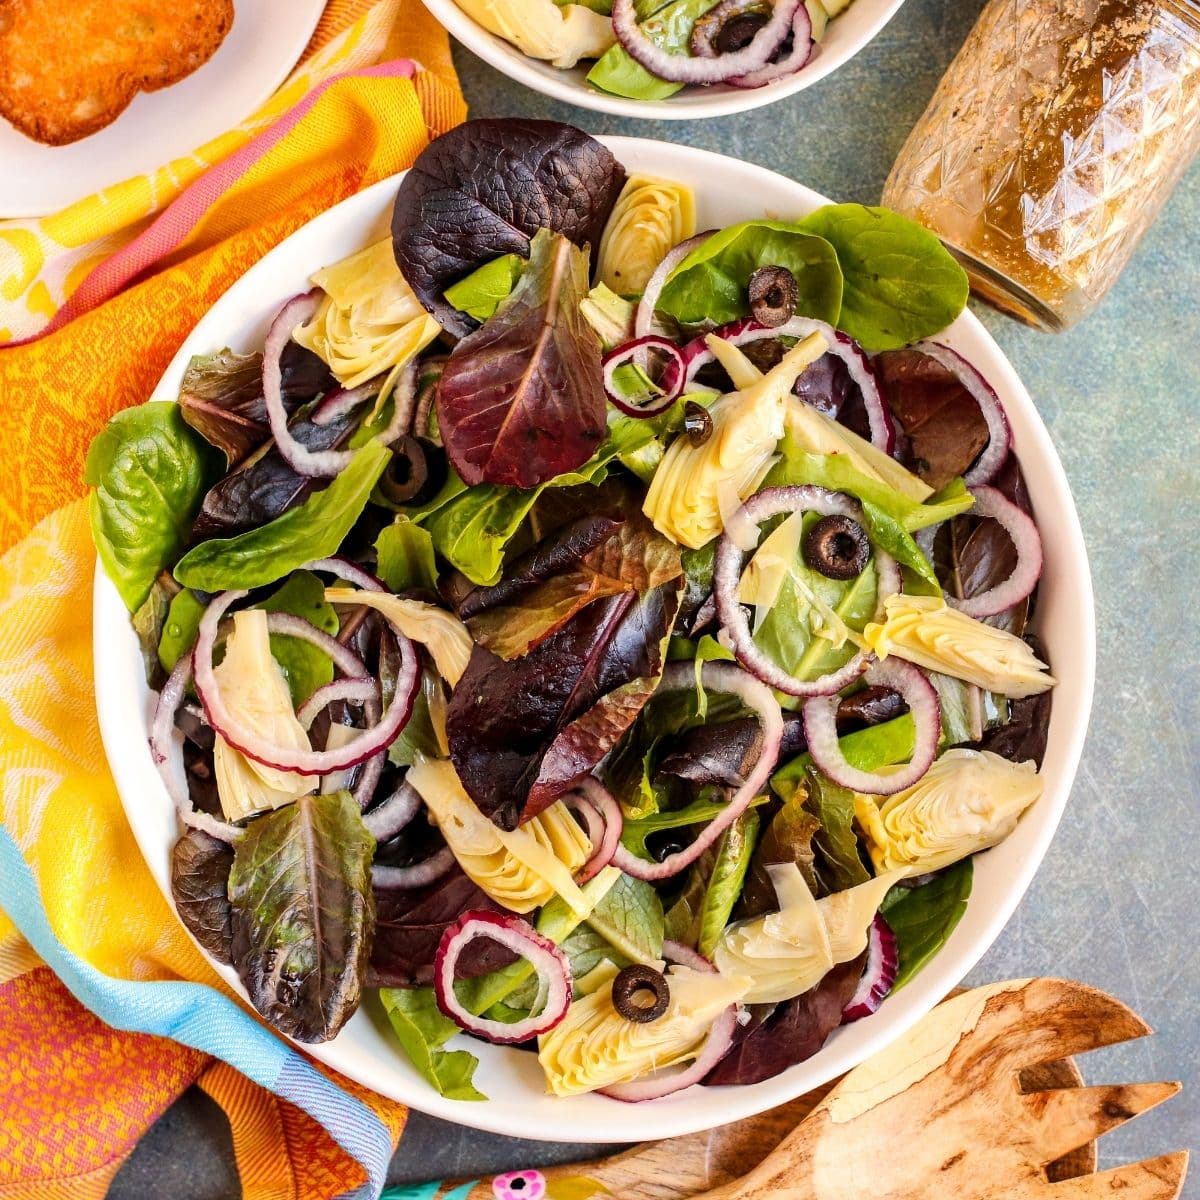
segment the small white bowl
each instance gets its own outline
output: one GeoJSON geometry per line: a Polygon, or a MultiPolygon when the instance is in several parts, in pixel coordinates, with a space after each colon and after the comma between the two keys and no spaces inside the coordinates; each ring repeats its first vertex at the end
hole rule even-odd
{"type": "MultiPolygon", "coordinates": [[[[941,336],[987,376],[1005,405],[1044,540],[1045,564],[1034,626],[1044,642],[1057,679],[1044,768],[1045,792],[1006,841],[976,859],[974,889],[964,917],[946,944],[918,976],[870,1017],[836,1031],[818,1054],[772,1079],[745,1087],[692,1088],[651,1103],[626,1104],[593,1094],[565,1099],[549,1097],[533,1054],[457,1038],[481,1060],[475,1079],[487,1102],[446,1101],[419,1077],[398,1044],[373,993],[333,1042],[304,1048],[329,1066],[387,1096],[445,1119],[507,1135],[555,1141],[630,1142],[687,1134],[758,1113],[807,1092],[849,1070],[901,1035],[962,980],[994,940],[1013,912],[1042,860],[1066,803],[1080,754],[1090,710],[1095,664],[1093,597],[1083,538],[1066,479],[1045,427],[1012,367],[978,321],[966,312],[941,336]]],[[[308,275],[386,233],[399,174],[350,198],[299,229],[242,276],[211,308],[182,346],[155,390],[154,399],[175,400],[190,356],[228,346],[242,352],[260,348],[271,318],[285,299],[309,287],[308,275]]],[[[155,698],[146,685],[136,638],[117,591],[98,565],[95,584],[94,637],[98,713],[106,753],[130,823],[149,867],[170,903],[170,854],[179,832],[172,804],[151,760],[147,739],[155,698]]],[[[628,169],[657,172],[696,189],[699,228],[719,227],[755,217],[799,217],[827,201],[813,191],[765,169],[701,150],[643,139],[601,138],[628,169]]],[[[244,996],[234,970],[214,963],[223,980],[244,996]]]]}
{"type": "Polygon", "coordinates": [[[836,70],[871,41],[900,7],[903,0],[853,0],[849,7],[831,21],[810,62],[799,73],[758,89],[741,89],[725,85],[686,88],[666,100],[642,101],[613,95],[593,87],[585,80],[590,63],[564,70],[528,56],[503,39],[487,31],[452,0],[422,0],[430,12],[462,44],[501,73],[542,94],[595,111],[650,120],[687,120],[711,118],[752,110],[800,92],[836,70]]]}

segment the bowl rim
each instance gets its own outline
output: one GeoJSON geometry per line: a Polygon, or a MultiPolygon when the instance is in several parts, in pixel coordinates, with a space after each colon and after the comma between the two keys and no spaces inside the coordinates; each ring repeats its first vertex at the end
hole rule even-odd
{"type": "MultiPolygon", "coordinates": [[[[391,1038],[389,1060],[381,1066],[344,1038],[358,1021],[359,1036],[378,1041],[386,1022],[376,996],[366,996],[361,1010],[338,1038],[321,1045],[299,1045],[300,1049],[372,1089],[450,1122],[533,1140],[581,1142],[630,1142],[689,1134],[765,1111],[843,1074],[897,1038],[955,987],[990,947],[1025,894],[1057,828],[1075,776],[1089,719],[1095,672],[1095,629],[1092,587],[1082,532],[1063,468],[1039,414],[1011,365],[976,317],[967,311],[938,338],[967,351],[996,389],[1009,412],[1023,461],[1031,454],[1043,470],[1028,479],[1044,527],[1058,544],[1070,608],[1069,638],[1077,659],[1069,676],[1061,677],[1052,714],[1046,765],[1055,764],[1055,780],[1002,846],[977,858],[975,897],[979,891],[979,863],[1011,847],[1002,857],[1008,872],[987,912],[972,904],[955,932],[914,980],[872,1016],[835,1034],[817,1055],[760,1084],[689,1090],[648,1105],[626,1105],[592,1094],[538,1105],[537,1121],[522,1116],[522,1103],[499,1089],[512,1071],[526,1072],[532,1055],[469,1043],[489,1074],[502,1060],[505,1076],[486,1080],[489,1101],[470,1103],[445,1099],[419,1077],[391,1038]]],[[[96,559],[93,634],[97,708],[102,741],[127,816],[145,860],[171,908],[170,849],[176,830],[173,807],[154,768],[146,741],[148,692],[128,612],[96,559]],[[131,694],[144,696],[138,720],[129,720],[131,694]],[[154,822],[167,822],[171,834],[165,846],[154,822]]],[[[370,213],[387,210],[402,171],[346,199],[298,229],[254,264],[213,304],[184,341],[152,393],[152,399],[175,399],[183,370],[201,339],[221,330],[221,315],[249,295],[265,315],[290,293],[256,287],[281,266],[290,266],[297,241],[333,238],[352,230],[358,241],[379,220],[370,213]],[[262,294],[271,297],[271,309],[263,309],[262,294]]],[[[721,154],[651,139],[599,137],[624,162],[640,170],[639,160],[669,174],[674,163],[716,179],[715,171],[733,174],[726,187],[750,195],[783,193],[799,212],[828,202],[823,196],[774,172],[721,154]]],[[[243,1001],[246,996],[233,969],[218,963],[200,948],[210,966],[243,1001]]],[[[305,258],[303,276],[317,268],[305,258]]],[[[525,1096],[525,1106],[545,1099],[525,1096]]]]}
{"type": "Polygon", "coordinates": [[[877,36],[903,4],[905,0],[858,0],[831,20],[831,25],[845,20],[860,6],[873,10],[860,31],[829,51],[825,40],[816,56],[799,72],[773,84],[754,89],[739,89],[722,85],[709,89],[699,89],[664,100],[644,101],[613,95],[587,85],[578,75],[579,68],[561,69],[531,57],[482,27],[453,0],[421,0],[433,17],[460,43],[487,64],[522,85],[547,96],[594,112],[651,120],[697,120],[751,111],[797,94],[837,70],[877,36]]]}

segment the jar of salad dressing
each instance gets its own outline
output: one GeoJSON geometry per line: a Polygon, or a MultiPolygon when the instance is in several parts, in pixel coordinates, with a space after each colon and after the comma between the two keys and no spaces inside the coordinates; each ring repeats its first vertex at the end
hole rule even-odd
{"type": "Polygon", "coordinates": [[[991,0],[904,146],[885,186],[883,202],[934,231],[962,262],[978,295],[1032,324],[1058,332],[1088,313],[1113,283],[1200,145],[1200,4],[1195,0],[991,0]]]}

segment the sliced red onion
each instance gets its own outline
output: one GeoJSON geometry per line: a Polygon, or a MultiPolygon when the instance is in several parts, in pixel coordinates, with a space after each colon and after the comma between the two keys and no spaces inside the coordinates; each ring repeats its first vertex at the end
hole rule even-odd
{"type": "Polygon", "coordinates": [[[683,361],[678,348],[667,338],[656,335],[646,335],[635,339],[606,353],[602,360],[604,386],[609,401],[624,414],[640,418],[657,416],[668,410],[680,394],[684,372],[683,361]],[[617,369],[651,349],[658,350],[667,355],[668,361],[662,376],[664,383],[660,385],[662,395],[640,404],[633,403],[620,396],[613,377],[617,369]]]}
{"type": "Polygon", "coordinates": [[[957,378],[976,402],[988,427],[989,441],[973,464],[964,474],[964,481],[973,491],[975,485],[988,483],[996,474],[1007,458],[1011,445],[1011,432],[1007,417],[995,390],[974,366],[954,350],[938,342],[927,340],[914,343],[911,348],[933,359],[957,378]]]}
{"type": "MultiPolygon", "coordinates": [[[[669,251],[651,274],[635,311],[633,331],[635,339],[649,336],[653,331],[653,323],[658,300],[666,281],[678,265],[695,249],[707,241],[714,231],[710,230],[695,235],[679,243],[669,251]]],[[[643,356],[634,360],[645,370],[646,363],[643,356]]]]}
{"type": "Polygon", "coordinates": [[[296,711],[297,720],[305,730],[309,730],[318,715],[330,704],[340,702],[361,705],[378,696],[378,683],[365,675],[341,678],[317,688],[296,711]]]}
{"type": "Polygon", "coordinates": [[[747,89],[759,87],[796,73],[806,65],[811,57],[814,47],[811,18],[804,4],[800,4],[793,17],[791,28],[793,46],[790,52],[777,62],[770,62],[758,69],[739,76],[731,77],[726,81],[732,86],[747,89]]]}
{"type": "Polygon", "coordinates": [[[877,912],[870,929],[866,962],[861,980],[842,1013],[842,1024],[848,1024],[876,1012],[893,987],[899,966],[898,946],[894,934],[883,916],[877,912]]]}
{"type": "MultiPolygon", "coordinates": [[[[598,1089],[599,1093],[616,1100],[633,1103],[660,1098],[701,1082],[727,1052],[737,1026],[738,1005],[731,1005],[715,1019],[699,1055],[689,1065],[660,1070],[647,1077],[598,1089]]],[[[700,972],[715,973],[716,969],[708,959],[679,943],[668,940],[663,943],[663,954],[667,960],[700,972]]]]}
{"type": "Polygon", "coordinates": [[[440,879],[452,869],[456,861],[449,846],[445,846],[425,861],[408,867],[398,867],[373,864],[371,870],[373,887],[383,889],[413,889],[426,886],[440,879]]]}
{"type": "MultiPolygon", "coordinates": [[[[780,706],[770,689],[732,662],[704,662],[701,667],[701,683],[705,688],[735,696],[758,716],[763,734],[762,748],[754,767],[717,816],[709,822],[690,845],[658,862],[645,861],[618,843],[611,863],[633,877],[653,882],[673,876],[699,858],[745,810],[762,789],[775,766],[783,733],[783,721],[780,706]]],[[[689,660],[668,665],[655,695],[696,687],[696,664],[689,660]]]]}
{"type": "Polygon", "coordinates": [[[700,58],[670,53],[657,46],[639,26],[634,0],[614,0],[612,7],[613,29],[619,42],[631,58],[657,77],[668,82],[686,84],[714,84],[756,71],[765,66],[780,47],[791,29],[797,7],[802,7],[801,0],[775,0],[770,19],[742,49],[712,58],[700,58]]]}
{"type": "Polygon", "coordinates": [[[966,615],[981,619],[1004,612],[1030,595],[1040,579],[1043,563],[1043,552],[1039,530],[1032,518],[997,489],[987,485],[976,484],[970,489],[975,500],[969,515],[993,519],[998,522],[1011,539],[1017,554],[1017,561],[1011,576],[986,591],[972,597],[960,599],[947,595],[947,603],[966,615]]]}
{"type": "Polygon", "coordinates": [[[413,425],[416,412],[419,377],[419,364],[415,356],[400,368],[399,374],[391,394],[393,405],[393,415],[387,426],[378,434],[378,439],[386,447],[403,435],[408,434],[413,425]]]}
{"type": "Polygon", "coordinates": [[[565,1016],[571,1003],[573,988],[569,961],[561,949],[517,916],[484,910],[473,910],[466,913],[443,933],[434,961],[434,984],[437,1003],[442,1012],[467,1032],[496,1044],[518,1044],[554,1028],[565,1016]],[[454,990],[455,970],[459,957],[469,944],[481,938],[489,939],[518,955],[533,967],[538,983],[538,994],[542,999],[540,1011],[519,1022],[509,1023],[477,1016],[462,1006],[454,990]]]}
{"type": "Polygon", "coordinates": [[[288,428],[288,416],[282,400],[281,356],[295,329],[310,320],[319,307],[323,294],[319,288],[288,300],[273,321],[264,343],[262,384],[265,406],[272,435],[282,456],[297,473],[309,477],[332,477],[344,470],[351,460],[352,451],[328,450],[314,452],[295,439],[288,428]]]}
{"type": "MultiPolygon", "coordinates": [[[[423,360],[418,380],[418,397],[413,429],[415,436],[423,438],[433,438],[430,426],[438,384],[444,371],[446,358],[442,355],[423,360]],[[430,380],[422,386],[423,379],[430,380]]],[[[441,438],[434,438],[439,446],[441,438]]]]}
{"type": "Polygon", "coordinates": [[[202,831],[224,842],[233,843],[244,837],[245,830],[195,809],[185,784],[182,788],[175,774],[171,769],[171,758],[174,747],[175,716],[185,699],[187,688],[192,678],[191,655],[183,655],[176,663],[159,695],[151,725],[149,741],[152,758],[182,823],[202,831]]]}
{"type": "MultiPolygon", "coordinates": [[[[716,552],[713,586],[718,616],[738,661],[757,678],[771,687],[794,696],[830,696],[850,684],[862,673],[868,660],[867,655],[860,650],[843,666],[814,680],[801,680],[771,660],[754,642],[748,616],[737,596],[747,552],[727,533],[723,533],[716,552]]],[[[826,516],[843,515],[860,522],[863,518],[861,506],[849,497],[815,485],[767,488],[748,499],[740,511],[756,528],[771,517],[787,513],[814,511],[826,516]]],[[[898,590],[902,581],[897,563],[886,552],[873,545],[872,560],[876,566],[879,603],[898,590]]]]}
{"type": "Polygon", "coordinates": [[[840,747],[836,725],[837,698],[833,697],[812,697],[804,704],[803,717],[809,752],[815,765],[835,784],[858,792],[875,795],[891,795],[913,785],[923,777],[935,760],[941,732],[940,705],[936,689],[926,676],[914,665],[893,657],[872,664],[862,676],[867,684],[887,688],[899,693],[908,705],[915,725],[915,743],[911,761],[905,766],[889,774],[867,772],[854,767],[847,761],[840,747]]]}
{"type": "MultiPolygon", "coordinates": [[[[420,682],[419,660],[411,641],[399,631],[395,631],[401,655],[401,665],[392,702],[378,723],[335,750],[307,751],[272,743],[244,725],[225,705],[214,671],[213,654],[218,626],[229,605],[248,594],[243,590],[224,592],[212,601],[201,620],[193,655],[196,688],[209,724],[235,748],[248,757],[273,768],[308,775],[323,775],[354,766],[389,746],[409,719],[420,682]]],[[[285,614],[269,614],[268,626],[295,636],[310,636],[289,622],[272,626],[271,618],[289,616],[285,614]]],[[[297,616],[295,620],[323,637],[328,637],[297,616]]],[[[339,644],[339,648],[346,656],[351,653],[339,644]]]]}
{"type": "Polygon", "coordinates": [[[620,842],[620,836],[623,826],[623,815],[619,803],[595,776],[585,776],[562,798],[566,807],[584,819],[587,835],[592,844],[592,854],[576,876],[576,882],[581,884],[588,881],[612,861],[620,842]]]}
{"type": "Polygon", "coordinates": [[[298,615],[281,612],[269,612],[267,616],[267,628],[271,634],[293,637],[307,642],[328,656],[337,668],[346,675],[358,679],[369,679],[365,666],[357,655],[335,638],[298,615]]]}
{"type": "Polygon", "coordinates": [[[383,382],[382,377],[378,377],[352,389],[339,388],[326,394],[314,409],[310,419],[314,425],[325,426],[337,419],[345,416],[378,394],[383,382]]]}
{"type": "Polygon", "coordinates": [[[388,590],[380,579],[352,561],[338,556],[309,561],[300,569],[315,572],[322,572],[331,574],[367,591],[384,592],[388,590]]]}
{"type": "Polygon", "coordinates": [[[380,804],[363,815],[363,823],[378,844],[397,836],[415,817],[423,803],[420,795],[412,785],[405,781],[380,804]]]}
{"type": "MultiPolygon", "coordinates": [[[[365,809],[370,802],[380,781],[387,758],[386,752],[382,751],[369,758],[358,769],[358,779],[351,792],[352,799],[359,805],[360,810],[365,809]]],[[[368,716],[368,729],[377,723],[379,713],[377,707],[373,713],[368,716]]]]}

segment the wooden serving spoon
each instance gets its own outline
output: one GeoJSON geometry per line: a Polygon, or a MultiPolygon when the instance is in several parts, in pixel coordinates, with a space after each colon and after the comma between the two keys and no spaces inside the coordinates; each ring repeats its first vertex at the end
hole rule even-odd
{"type": "Polygon", "coordinates": [[[496,1176],[485,1181],[399,1189],[386,1195],[417,1200],[589,1200],[606,1194],[633,1200],[861,1200],[988,1200],[1002,1196],[1049,1200],[1094,1200],[1121,1190],[1121,1200],[1175,1200],[1182,1187],[1188,1153],[1176,1153],[1095,1173],[1095,1138],[1179,1092],[1179,1083],[1084,1086],[1070,1056],[1146,1035],[1150,1028],[1121,1002],[1085,985],[1059,980],[1037,979],[991,985],[959,994],[936,1008],[902,1038],[832,1086],[718,1130],[639,1146],[606,1160],[496,1176]]]}

